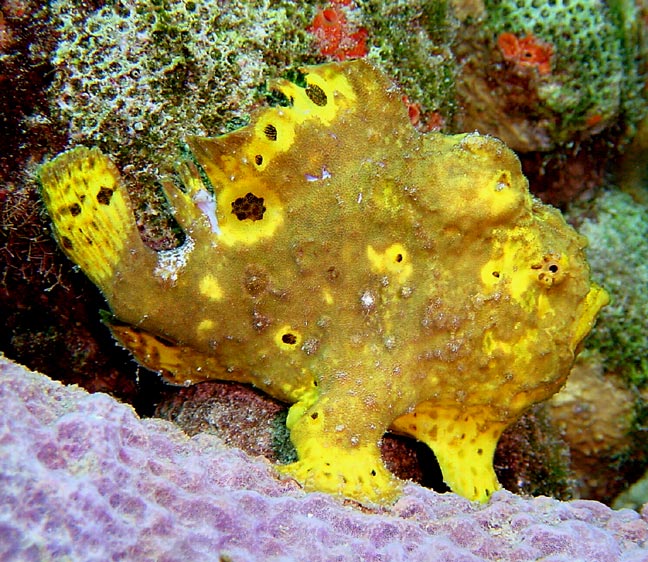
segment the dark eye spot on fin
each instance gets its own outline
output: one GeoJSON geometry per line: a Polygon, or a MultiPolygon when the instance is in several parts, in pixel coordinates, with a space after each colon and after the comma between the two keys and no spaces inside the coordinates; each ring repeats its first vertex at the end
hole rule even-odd
{"type": "Polygon", "coordinates": [[[264,133],[266,137],[269,140],[276,141],[277,139],[277,130],[275,126],[271,124],[267,124],[264,128],[264,133]]]}
{"type": "Polygon", "coordinates": [[[309,99],[316,105],[322,107],[327,105],[328,101],[327,95],[321,87],[314,84],[310,84],[306,87],[305,92],[309,99]]]}
{"type": "Polygon", "coordinates": [[[102,205],[109,205],[113,194],[114,190],[106,187],[102,187],[96,197],[98,203],[102,205]]]}

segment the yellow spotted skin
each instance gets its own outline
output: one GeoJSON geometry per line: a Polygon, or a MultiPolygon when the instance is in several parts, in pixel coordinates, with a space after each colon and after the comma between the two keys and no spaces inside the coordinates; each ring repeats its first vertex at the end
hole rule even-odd
{"type": "Polygon", "coordinates": [[[368,62],[355,61],[303,68],[300,81],[276,83],[285,104],[258,110],[248,126],[219,138],[188,138],[193,157],[178,168],[185,189],[167,185],[167,196],[187,237],[182,248],[156,253],[141,244],[130,212],[127,193],[109,159],[96,150],[76,148],[42,167],[42,193],[63,249],[103,291],[114,315],[113,333],[144,364],[178,385],[212,379],[243,381],[292,404],[287,421],[299,460],[281,468],[311,490],[322,490],[368,502],[392,502],[402,484],[383,466],[378,443],[388,429],[413,436],[433,448],[450,488],[468,498],[484,502],[498,486],[491,462],[500,433],[529,406],[552,395],[562,386],[580,345],[608,296],[591,281],[583,252],[585,242],[555,210],[531,198],[517,158],[500,140],[476,134],[420,134],[411,127],[398,90],[368,62]]]}

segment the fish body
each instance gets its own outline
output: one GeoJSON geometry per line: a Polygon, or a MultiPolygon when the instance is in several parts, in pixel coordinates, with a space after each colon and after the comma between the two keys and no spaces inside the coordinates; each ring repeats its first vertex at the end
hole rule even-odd
{"type": "Polygon", "coordinates": [[[432,447],[449,487],[467,498],[484,502],[499,486],[492,465],[495,446],[503,430],[533,404],[551,396],[563,385],[582,341],[608,295],[591,281],[584,254],[585,240],[567,225],[558,211],[532,198],[516,155],[499,140],[477,134],[421,134],[411,127],[398,90],[371,64],[361,60],[303,68],[297,81],[275,83],[281,105],[257,110],[248,126],[217,138],[188,138],[192,158],[178,167],[184,187],[164,187],[186,241],[177,249],[155,252],[141,242],[119,172],[100,150],[80,147],[59,156],[41,169],[42,192],[60,246],[102,291],[115,318],[110,325],[115,337],[145,365],[177,385],[215,379],[246,382],[291,405],[287,422],[299,461],[280,468],[310,489],[339,494],[365,502],[390,502],[402,486],[381,461],[379,443],[386,430],[412,435],[432,447]]]}

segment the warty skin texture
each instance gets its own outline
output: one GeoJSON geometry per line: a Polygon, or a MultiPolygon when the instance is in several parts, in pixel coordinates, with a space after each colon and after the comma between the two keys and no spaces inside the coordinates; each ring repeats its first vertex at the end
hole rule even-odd
{"type": "Polygon", "coordinates": [[[179,166],[184,188],[166,185],[167,196],[187,237],[183,247],[156,253],[141,242],[130,209],[127,192],[110,160],[95,149],[79,148],[60,156],[41,169],[43,196],[62,248],[101,289],[113,312],[112,332],[146,366],[179,384],[215,378],[249,383],[292,405],[287,423],[300,460],[280,469],[310,488],[336,493],[365,502],[391,502],[402,485],[383,466],[377,443],[388,429],[414,436],[433,448],[450,488],[468,498],[484,502],[498,486],[491,462],[500,432],[532,404],[551,396],[562,386],[581,342],[608,296],[590,281],[583,239],[565,223],[559,212],[532,199],[516,156],[498,139],[476,135],[420,134],[411,127],[398,90],[376,69],[363,61],[304,68],[293,80],[276,83],[278,106],[257,111],[249,126],[216,139],[188,138],[193,159],[179,166]]]}

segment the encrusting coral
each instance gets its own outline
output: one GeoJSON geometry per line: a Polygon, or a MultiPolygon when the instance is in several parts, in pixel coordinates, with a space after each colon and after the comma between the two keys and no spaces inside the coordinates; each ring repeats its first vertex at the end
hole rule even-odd
{"type": "Polygon", "coordinates": [[[623,186],[629,194],[612,186],[600,192],[595,200],[574,205],[569,209],[568,218],[590,242],[586,251],[593,275],[605,286],[610,295],[610,304],[602,312],[598,323],[588,338],[588,363],[600,370],[598,383],[589,381],[579,386],[572,385],[571,392],[576,414],[567,415],[571,428],[566,435],[569,441],[577,437],[573,446],[572,465],[588,488],[583,490],[587,497],[608,500],[635,479],[644,470],[648,452],[646,433],[648,414],[648,261],[648,206],[639,197],[646,183],[639,167],[634,180],[623,186]],[[583,448],[583,439],[577,438],[580,431],[593,440],[599,435],[599,443],[583,448]],[[596,421],[595,415],[604,419],[596,421]]]}
{"type": "Polygon", "coordinates": [[[167,183],[164,189],[186,237],[181,247],[158,253],[143,245],[131,213],[128,195],[112,162],[98,150],[79,147],[46,164],[41,171],[43,194],[60,246],[103,292],[114,316],[107,320],[117,338],[145,365],[178,384],[216,378],[249,383],[293,405],[286,420],[300,460],[281,469],[308,487],[371,502],[392,501],[402,487],[381,462],[378,443],[388,428],[416,437],[433,448],[449,487],[468,498],[484,502],[498,486],[491,462],[500,433],[532,404],[551,396],[563,383],[581,343],[608,295],[591,282],[583,251],[586,241],[568,226],[557,211],[532,199],[517,158],[500,140],[475,134],[420,134],[411,126],[399,91],[374,67],[363,60],[304,68],[274,86],[277,106],[258,111],[248,126],[218,138],[188,138],[192,158],[179,166],[184,188],[167,183]]]}
{"type": "Polygon", "coordinates": [[[629,194],[611,189],[602,192],[594,202],[570,209],[570,219],[579,224],[579,229],[590,241],[587,254],[592,270],[605,285],[611,296],[611,305],[603,311],[600,324],[593,330],[588,346],[601,352],[606,370],[618,372],[632,385],[640,389],[648,388],[648,295],[645,290],[648,285],[648,224],[646,220],[648,206],[634,200],[629,194]]]}
{"type": "Polygon", "coordinates": [[[467,45],[456,49],[464,65],[458,83],[459,97],[466,110],[459,120],[465,130],[475,129],[495,134],[516,150],[525,152],[537,150],[548,151],[599,133],[607,127],[624,120],[631,130],[646,112],[641,49],[645,35],[637,8],[628,1],[579,0],[544,2],[532,0],[484,0],[485,11],[473,26],[467,27],[467,45]]]}
{"type": "Polygon", "coordinates": [[[483,561],[516,562],[533,560],[646,562],[648,534],[648,508],[641,514],[630,510],[616,511],[594,501],[561,502],[547,497],[525,498],[501,490],[486,505],[474,504],[454,494],[439,494],[412,484],[406,485],[402,496],[393,506],[355,509],[321,493],[304,493],[291,481],[279,481],[267,460],[224,445],[217,437],[203,433],[190,437],[169,422],[138,418],[131,408],[101,393],[90,394],[75,386],[66,386],[0,358],[0,436],[3,446],[0,463],[0,560],[91,560],[238,561],[255,562],[305,560],[316,562],[398,561],[475,562],[483,561]]]}

